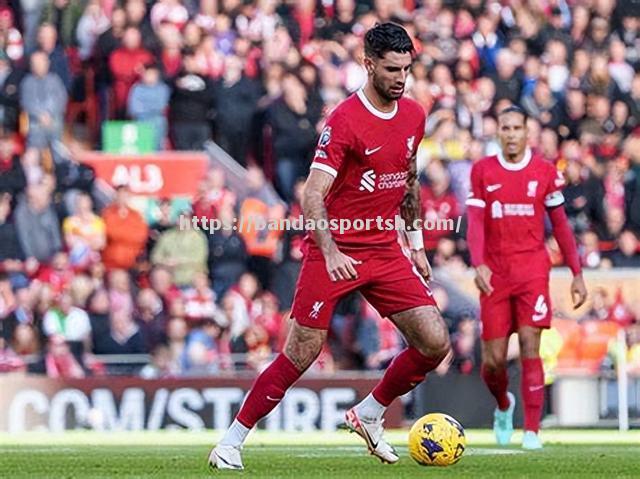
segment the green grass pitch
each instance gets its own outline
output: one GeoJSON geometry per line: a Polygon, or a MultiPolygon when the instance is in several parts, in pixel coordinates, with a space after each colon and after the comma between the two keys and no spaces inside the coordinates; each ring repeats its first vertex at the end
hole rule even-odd
{"type": "Polygon", "coordinates": [[[79,431],[62,434],[28,433],[17,435],[0,434],[0,477],[7,478],[204,478],[208,477],[305,478],[401,478],[480,477],[513,478],[568,477],[581,478],[640,477],[640,431],[621,433],[614,431],[542,431],[546,449],[536,452],[522,452],[518,446],[519,434],[514,435],[513,446],[506,448],[495,447],[490,431],[467,430],[467,450],[459,463],[449,468],[431,468],[418,466],[408,457],[406,445],[407,431],[387,431],[387,437],[401,452],[401,460],[396,465],[383,465],[367,454],[364,444],[354,435],[342,431],[334,433],[287,433],[257,432],[251,435],[244,450],[245,472],[209,472],[205,465],[210,447],[219,437],[218,432],[190,432],[178,431],[105,433],[79,431]]]}

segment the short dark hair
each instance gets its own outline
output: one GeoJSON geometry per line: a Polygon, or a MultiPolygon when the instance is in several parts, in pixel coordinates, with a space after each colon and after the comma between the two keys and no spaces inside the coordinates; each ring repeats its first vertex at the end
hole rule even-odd
{"type": "Polygon", "coordinates": [[[506,114],[511,113],[517,113],[523,116],[525,122],[527,121],[529,117],[526,111],[521,107],[517,105],[512,105],[506,108],[505,108],[498,113],[498,118],[506,114]]]}
{"type": "Polygon", "coordinates": [[[365,55],[370,58],[382,58],[387,52],[391,51],[399,53],[413,53],[415,51],[413,43],[407,31],[401,26],[395,23],[389,22],[378,24],[366,32],[364,41],[365,55]]]}

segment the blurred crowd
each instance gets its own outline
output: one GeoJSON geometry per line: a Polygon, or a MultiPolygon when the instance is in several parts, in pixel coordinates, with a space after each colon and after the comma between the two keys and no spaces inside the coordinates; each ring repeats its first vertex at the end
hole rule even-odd
{"type": "MultiPolygon", "coordinates": [[[[565,173],[567,212],[577,236],[584,268],[640,267],[640,2],[636,0],[423,0],[291,0],[123,0],[25,0],[0,3],[0,127],[0,370],[25,369],[54,377],[125,372],[151,377],[210,374],[246,368],[260,370],[283,344],[290,320],[288,315],[301,258],[302,232],[264,231],[223,231],[210,235],[177,226],[180,214],[229,220],[234,217],[296,218],[301,214],[300,197],[317,137],[328,111],[364,84],[362,36],[376,22],[393,20],[407,27],[418,51],[406,92],[424,107],[428,120],[418,156],[424,216],[427,220],[455,218],[464,214],[471,164],[496,150],[496,112],[514,102],[529,112],[530,145],[565,173]],[[94,170],[78,161],[77,142],[98,149],[100,125],[109,120],[137,120],[152,124],[156,149],[199,150],[213,138],[235,161],[247,168],[245,193],[230,190],[222,170],[210,170],[188,205],[160,197],[141,208],[124,184],[110,198],[98,192],[94,170]],[[140,365],[101,357],[146,353],[152,358],[140,365]]],[[[314,369],[326,372],[346,368],[381,369],[404,346],[396,330],[356,295],[338,305],[327,346],[314,369]]],[[[446,281],[434,287],[452,334],[455,353],[451,365],[466,373],[477,367],[477,305],[446,281]]],[[[468,251],[462,232],[431,231],[424,237],[430,260],[445,275],[468,268],[468,251]]],[[[555,241],[549,237],[548,248],[555,266],[564,263],[555,241]]]]}

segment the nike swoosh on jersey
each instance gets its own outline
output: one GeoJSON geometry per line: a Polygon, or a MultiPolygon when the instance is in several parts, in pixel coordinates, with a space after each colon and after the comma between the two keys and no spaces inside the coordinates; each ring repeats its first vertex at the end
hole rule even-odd
{"type": "Polygon", "coordinates": [[[272,398],[272,397],[268,395],[266,396],[267,400],[271,401],[276,402],[280,401],[282,398],[272,398]]]}
{"type": "Polygon", "coordinates": [[[530,386],[529,389],[530,392],[534,392],[536,391],[544,388],[544,385],[540,385],[536,386],[530,386]]]}
{"type": "Polygon", "coordinates": [[[503,186],[500,184],[495,184],[493,185],[488,185],[486,189],[488,192],[492,192],[497,190],[503,186]]]}
{"type": "Polygon", "coordinates": [[[381,146],[379,146],[379,147],[371,149],[367,148],[366,150],[365,148],[365,155],[368,156],[373,154],[378,151],[383,147],[381,146]]]}

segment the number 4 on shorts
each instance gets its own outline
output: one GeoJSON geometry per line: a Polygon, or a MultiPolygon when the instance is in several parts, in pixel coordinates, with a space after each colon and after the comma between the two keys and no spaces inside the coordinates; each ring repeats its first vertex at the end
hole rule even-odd
{"type": "Polygon", "coordinates": [[[548,312],[548,308],[546,303],[545,296],[542,294],[538,296],[534,309],[535,313],[532,316],[532,321],[535,322],[539,321],[545,318],[548,312]]]}

